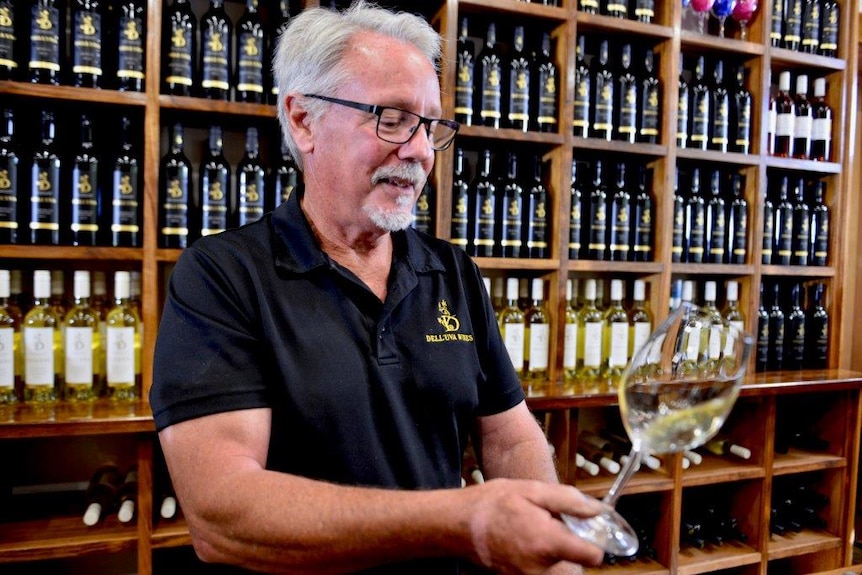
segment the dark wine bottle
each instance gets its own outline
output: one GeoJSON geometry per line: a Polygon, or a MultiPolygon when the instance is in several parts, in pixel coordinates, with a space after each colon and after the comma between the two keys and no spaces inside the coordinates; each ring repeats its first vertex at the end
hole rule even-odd
{"type": "Polygon", "coordinates": [[[752,96],[750,92],[745,86],[746,69],[743,65],[739,65],[736,70],[735,86],[730,98],[731,110],[730,124],[731,128],[731,147],[732,151],[746,154],[750,153],[751,147],[752,96]]]}
{"type": "Polygon", "coordinates": [[[19,219],[19,205],[18,201],[19,193],[18,169],[20,160],[17,151],[17,145],[15,139],[15,119],[13,110],[4,107],[0,121],[0,244],[14,244],[18,242],[19,219]]]}
{"type": "Polygon", "coordinates": [[[103,74],[102,59],[102,43],[103,21],[102,7],[99,0],[75,0],[71,9],[71,39],[70,46],[71,52],[72,72],[75,86],[97,88],[101,87],[103,74]]]}
{"type": "Polygon", "coordinates": [[[684,194],[679,185],[680,173],[678,167],[675,171],[675,177],[673,201],[672,240],[671,253],[673,262],[684,262],[687,244],[685,232],[686,199],[684,194]]]}
{"type": "Polygon", "coordinates": [[[451,198],[452,203],[450,235],[449,242],[467,251],[469,246],[470,239],[470,216],[471,212],[470,197],[470,187],[468,181],[466,160],[464,156],[464,150],[456,146],[454,158],[454,167],[451,198]]]}
{"type": "Polygon", "coordinates": [[[116,85],[118,90],[140,92],[144,90],[145,72],[145,47],[146,35],[144,13],[142,0],[127,0],[120,3],[116,34],[117,34],[116,55],[116,85]]]}
{"type": "Polygon", "coordinates": [[[686,196],[685,211],[685,240],[687,244],[683,260],[688,263],[703,263],[705,259],[706,237],[706,204],[700,190],[700,169],[696,167],[692,169],[688,192],[686,196]]]}
{"type": "Polygon", "coordinates": [[[258,0],[246,0],[245,10],[237,22],[236,29],[236,76],[235,80],[236,92],[236,100],[240,102],[261,103],[265,102],[264,87],[264,77],[265,67],[269,64],[264,59],[264,30],[258,7],[258,0]]]}
{"type": "Polygon", "coordinates": [[[118,468],[111,463],[98,468],[92,476],[86,491],[87,507],[82,519],[86,526],[91,527],[103,520],[105,515],[114,509],[117,503],[116,497],[118,488],[122,482],[123,477],[118,468]]]}
{"type": "Polygon", "coordinates": [[[601,13],[608,16],[616,18],[627,19],[628,17],[628,0],[601,0],[601,13]]]}
{"type": "Polygon", "coordinates": [[[211,235],[225,231],[233,220],[232,204],[230,191],[231,177],[231,168],[223,153],[223,132],[221,126],[213,125],[209,130],[207,153],[201,164],[199,172],[200,230],[198,235],[203,236],[211,235]]]}
{"type": "Polygon", "coordinates": [[[515,26],[511,51],[507,60],[508,85],[506,92],[506,111],[507,127],[522,131],[528,131],[531,122],[529,113],[530,109],[531,82],[535,80],[531,76],[531,63],[525,48],[525,34],[523,26],[515,26]]]}
{"type": "Polygon", "coordinates": [[[771,17],[769,38],[772,47],[780,47],[784,34],[784,10],[785,0],[771,0],[771,17]]]}
{"type": "Polygon", "coordinates": [[[652,261],[653,257],[654,225],[653,219],[654,205],[654,198],[651,185],[652,179],[651,173],[642,163],[639,167],[637,191],[634,201],[633,210],[631,239],[632,251],[632,259],[639,262],[652,261]]]}
{"type": "Polygon", "coordinates": [[[709,198],[706,204],[705,257],[707,263],[725,263],[727,255],[727,226],[725,201],[722,196],[722,175],[720,170],[715,169],[710,172],[709,198]]]}
{"type": "Polygon", "coordinates": [[[784,367],[785,355],[784,345],[785,339],[785,315],[781,307],[780,294],[780,287],[777,282],[772,285],[772,295],[771,304],[768,314],[768,345],[767,370],[772,371],[780,370],[784,367]]]}
{"type": "Polygon", "coordinates": [[[840,21],[840,4],[835,0],[824,0],[821,13],[821,27],[819,53],[824,56],[831,57],[836,57],[838,48],[838,40],[840,21]]]}
{"type": "Polygon", "coordinates": [[[817,180],[813,186],[813,198],[810,210],[810,225],[811,243],[809,261],[810,265],[819,266],[827,266],[829,258],[830,226],[830,210],[825,202],[826,184],[825,180],[817,180]]]}
{"type": "Polygon", "coordinates": [[[164,29],[162,34],[163,42],[162,52],[163,58],[163,90],[166,94],[181,96],[190,96],[197,79],[196,60],[197,54],[198,21],[192,10],[189,0],[174,0],[170,6],[166,6],[163,17],[164,29]]]}
{"type": "Polygon", "coordinates": [[[278,164],[273,172],[272,197],[272,204],[269,209],[274,209],[284,202],[288,200],[293,191],[301,184],[302,178],[301,173],[289,152],[283,137],[280,146],[280,154],[278,164]]]}
{"type": "Polygon", "coordinates": [[[616,166],[616,174],[613,193],[609,199],[610,224],[607,232],[608,236],[607,242],[609,259],[615,261],[628,261],[630,257],[631,229],[631,196],[627,189],[626,172],[626,163],[618,162],[616,166]]]}
{"type": "Polygon", "coordinates": [[[607,224],[608,220],[607,207],[607,194],[603,171],[603,160],[597,159],[594,163],[594,173],[590,188],[590,193],[588,201],[587,226],[586,235],[587,239],[586,252],[586,259],[593,260],[607,260],[607,224]]]}
{"type": "Polygon", "coordinates": [[[60,81],[61,65],[61,50],[65,43],[65,20],[55,0],[35,0],[30,7],[29,27],[30,37],[30,47],[28,64],[29,78],[31,83],[58,85],[60,81]]]}
{"type": "Polygon", "coordinates": [[[719,58],[714,62],[712,82],[710,88],[711,93],[709,131],[709,139],[708,148],[716,151],[727,152],[729,148],[730,132],[730,98],[724,80],[724,62],[719,58]]]}
{"type": "Polygon", "coordinates": [[[599,10],[599,0],[578,0],[578,10],[586,14],[597,14],[599,10]]]}
{"type": "Polygon", "coordinates": [[[756,372],[763,372],[769,370],[769,335],[770,331],[769,320],[769,313],[766,308],[765,295],[766,287],[762,281],[760,287],[757,314],[757,334],[755,356],[755,368],[756,372]]]}
{"type": "Polygon", "coordinates": [[[782,47],[795,51],[800,49],[802,30],[803,0],[787,0],[784,22],[784,34],[782,40],[782,47]]]}
{"type": "Polygon", "coordinates": [[[496,227],[496,186],[491,177],[491,151],[486,149],[482,153],[480,166],[478,172],[471,185],[471,193],[474,197],[473,206],[474,212],[472,220],[474,226],[471,255],[479,257],[490,257],[494,255],[495,249],[496,227]]]}
{"type": "Polygon", "coordinates": [[[599,46],[599,53],[594,58],[591,72],[593,89],[591,102],[592,120],[591,136],[610,141],[614,134],[614,120],[616,116],[614,106],[616,100],[615,93],[615,79],[610,65],[609,44],[608,39],[601,39],[599,46]]]}
{"type": "Polygon", "coordinates": [[[802,29],[800,47],[802,52],[813,54],[819,53],[821,29],[821,0],[805,0],[803,8],[801,31],[802,29]]]}
{"type": "Polygon", "coordinates": [[[264,60],[267,64],[265,71],[265,80],[268,85],[267,95],[268,103],[274,105],[278,103],[279,95],[278,85],[269,68],[268,62],[272,62],[277,45],[278,40],[290,22],[292,16],[290,6],[290,2],[286,0],[280,0],[279,5],[278,16],[274,21],[274,26],[269,32],[266,43],[266,55],[264,60]]]}
{"type": "Polygon", "coordinates": [[[499,128],[501,124],[502,110],[502,92],[503,64],[502,51],[497,43],[496,24],[492,22],[488,24],[485,42],[477,57],[477,70],[476,79],[479,90],[479,95],[475,100],[478,112],[479,121],[481,125],[499,128]]]}
{"type": "Polygon", "coordinates": [[[660,81],[655,73],[655,55],[651,48],[645,48],[643,53],[642,66],[640,74],[640,84],[638,118],[638,141],[645,143],[657,143],[659,139],[661,124],[662,96],[660,81]]]}
{"type": "Polygon", "coordinates": [[[635,19],[640,22],[647,23],[652,23],[655,17],[655,0],[635,0],[635,10],[634,8],[635,19]]]}
{"type": "Polygon", "coordinates": [[[160,172],[161,179],[158,210],[160,219],[159,234],[159,246],[165,248],[184,248],[188,246],[189,238],[189,213],[192,207],[192,203],[190,195],[192,171],[190,162],[184,151],[184,130],[182,124],[177,123],[171,128],[169,150],[161,161],[160,172]]]}
{"type": "Polygon", "coordinates": [[[774,204],[768,190],[764,188],[763,195],[763,225],[761,259],[761,264],[771,264],[774,253],[775,231],[775,215],[774,204]]]}
{"type": "Polygon", "coordinates": [[[266,172],[261,162],[259,154],[259,142],[258,131],[256,127],[252,126],[247,128],[245,142],[245,154],[237,166],[236,177],[236,191],[235,196],[237,204],[236,213],[236,226],[242,226],[260,219],[264,213],[266,190],[265,191],[266,172]]]}
{"type": "Polygon", "coordinates": [[[425,183],[416,201],[413,206],[411,227],[423,233],[430,235],[435,235],[434,228],[434,218],[435,192],[434,186],[429,178],[425,183]]]}
{"type": "Polygon", "coordinates": [[[681,65],[678,83],[678,98],[677,115],[676,144],[678,148],[686,148],[688,145],[688,139],[690,131],[689,125],[691,92],[690,87],[684,76],[684,71],[681,65]]]}
{"type": "Polygon", "coordinates": [[[748,203],[744,196],[744,176],[737,172],[731,174],[731,199],[728,208],[727,229],[728,251],[727,263],[734,264],[742,264],[746,263],[748,247],[748,203]]]}
{"type": "Polygon", "coordinates": [[[68,239],[72,245],[91,246],[96,245],[99,235],[100,194],[99,163],[94,142],[92,122],[88,116],[84,114],[80,117],[81,135],[80,143],[72,164],[71,193],[71,203],[69,213],[68,239]]]}
{"type": "Polygon", "coordinates": [[[712,108],[712,92],[705,79],[705,61],[703,55],[697,57],[694,73],[694,77],[691,89],[691,105],[690,109],[691,119],[691,126],[689,142],[690,147],[703,150],[707,149],[709,141],[709,134],[710,112],[712,108]]]}
{"type": "Polygon", "coordinates": [[[18,66],[16,51],[20,26],[18,18],[23,18],[24,10],[16,7],[16,3],[11,0],[0,0],[0,80],[17,80],[18,66]]]}
{"type": "Polygon", "coordinates": [[[634,74],[632,58],[632,44],[623,42],[620,52],[616,74],[616,80],[614,109],[616,113],[614,124],[615,130],[614,137],[618,140],[634,143],[637,139],[638,105],[638,81],[634,74]]]}
{"type": "Polygon", "coordinates": [[[472,125],[473,121],[474,92],[475,50],[474,42],[469,37],[468,19],[462,16],[457,43],[457,61],[455,91],[455,120],[466,126],[472,125]]]}
{"type": "Polygon", "coordinates": [[[506,159],[506,170],[497,187],[499,196],[497,202],[497,220],[500,224],[499,237],[499,255],[503,257],[520,257],[522,245],[523,205],[523,189],[519,182],[518,163],[517,155],[513,152],[508,152],[506,159]]]}
{"type": "Polygon", "coordinates": [[[585,58],[585,39],[584,35],[578,35],[576,49],[575,76],[573,115],[573,134],[577,137],[588,138],[591,134],[591,116],[592,74],[585,58]]]}
{"type": "Polygon", "coordinates": [[[579,260],[583,255],[583,216],[584,210],[583,201],[584,199],[582,182],[579,178],[580,171],[578,167],[578,162],[573,160],[571,166],[570,193],[569,235],[568,254],[569,260],[579,260]]]}
{"type": "Polygon", "coordinates": [[[804,182],[802,178],[799,178],[794,188],[794,194],[792,202],[793,208],[793,232],[791,250],[792,250],[790,264],[804,266],[809,264],[809,256],[811,248],[810,210],[804,196],[804,182]]]}
{"type": "Polygon", "coordinates": [[[813,285],[811,289],[812,293],[806,315],[805,332],[806,336],[805,349],[805,357],[807,361],[807,367],[814,369],[824,369],[828,366],[829,346],[829,314],[825,306],[825,284],[818,282],[813,285]]]}
{"type": "Polygon", "coordinates": [[[772,259],[772,263],[778,265],[790,265],[793,251],[793,206],[789,198],[789,179],[786,175],[782,177],[777,197],[778,201],[775,207],[774,223],[774,237],[772,259]]]}
{"type": "Polygon", "coordinates": [[[208,9],[200,19],[200,59],[199,63],[200,77],[199,95],[208,99],[221,100],[231,100],[231,69],[233,29],[233,22],[225,10],[224,0],[210,0],[208,9]]]}
{"type": "Polygon", "coordinates": [[[140,204],[142,196],[141,191],[140,167],[141,163],[133,145],[131,120],[124,116],[121,120],[121,130],[120,149],[114,159],[112,173],[111,192],[111,215],[110,226],[112,247],[140,247],[140,204]]]}
{"type": "Polygon", "coordinates": [[[544,166],[540,155],[535,154],[532,159],[532,178],[525,199],[525,216],[526,220],[522,228],[525,234],[524,244],[526,258],[547,258],[550,252],[549,241],[549,217],[550,207],[548,203],[548,192],[545,185],[544,166]]]}
{"type": "Polygon", "coordinates": [[[531,84],[533,91],[530,100],[535,110],[531,113],[534,123],[534,128],[541,132],[556,132],[558,124],[557,118],[558,114],[558,86],[559,82],[557,66],[551,57],[551,39],[549,33],[544,32],[539,50],[534,53],[532,65],[531,84]]]}
{"type": "Polygon", "coordinates": [[[122,482],[118,488],[116,498],[118,507],[117,512],[117,517],[120,523],[130,523],[135,516],[138,491],[138,479],[137,468],[133,467],[127,471],[123,478],[122,482]]]}
{"type": "Polygon", "coordinates": [[[29,224],[30,232],[30,240],[31,244],[58,245],[60,241],[59,207],[60,203],[60,168],[61,162],[55,150],[55,124],[53,112],[43,110],[41,116],[41,139],[33,156],[31,173],[30,212],[29,224]]]}
{"type": "Polygon", "coordinates": [[[797,370],[803,369],[805,362],[805,334],[806,330],[805,317],[801,302],[801,287],[798,283],[794,283],[791,288],[791,293],[785,317],[784,361],[782,369],[797,370]]]}

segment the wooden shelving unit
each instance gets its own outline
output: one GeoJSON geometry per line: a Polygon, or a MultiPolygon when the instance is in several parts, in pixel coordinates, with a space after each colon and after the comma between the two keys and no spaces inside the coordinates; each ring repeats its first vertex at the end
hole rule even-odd
{"type": "MultiPolygon", "coordinates": [[[[542,395],[527,399],[556,449],[562,479],[600,497],[612,483],[610,476],[585,477],[574,466],[578,431],[615,421],[619,414],[613,393],[562,395],[562,318],[566,278],[642,278],[649,283],[649,301],[658,320],[665,316],[673,278],[739,280],[745,315],[754,322],[760,281],[797,278],[826,282],[832,326],[829,370],[750,375],[724,431],[752,448],[752,459],[744,462],[708,456],[700,466],[684,469],[677,455],[658,471],[639,471],[622,499],[663,511],[654,526],[655,557],[620,563],[589,572],[690,575],[718,571],[735,574],[806,573],[836,569],[851,563],[858,468],[861,374],[862,364],[854,352],[855,248],[844,238],[855,238],[859,201],[855,162],[858,7],[854,0],[841,1],[840,58],[813,56],[769,47],[769,2],[763,3],[751,26],[750,41],[699,34],[688,27],[681,3],[658,2],[654,25],[580,13],[574,0],[561,0],[561,8],[511,0],[433,0],[420,6],[394,0],[381,3],[422,12],[446,38],[441,74],[444,113],[453,112],[455,45],[459,18],[468,16],[473,37],[480,41],[487,23],[497,21],[504,31],[518,21],[530,31],[550,31],[560,76],[559,133],[545,134],[475,126],[463,127],[455,144],[471,150],[512,148],[541,154],[549,163],[552,243],[551,256],[541,260],[476,258],[487,276],[542,277],[550,287],[549,301],[553,322],[551,374],[542,395]],[[568,129],[572,119],[575,44],[578,34],[603,35],[651,46],[658,58],[663,97],[661,136],[657,144],[629,144],[574,137],[568,129]],[[655,261],[639,263],[573,260],[567,258],[570,165],[573,159],[598,157],[643,161],[652,167],[656,212],[655,261]],[[677,165],[701,165],[736,170],[746,175],[745,197],[750,201],[749,252],[745,265],[673,264],[670,249],[671,195],[677,165]],[[675,141],[677,84],[683,55],[701,54],[726,57],[745,64],[754,101],[752,154],[726,153],[678,148],[675,141]],[[782,172],[828,179],[833,222],[830,266],[818,268],[760,265],[763,193],[771,176],[782,172]],[[829,102],[835,111],[834,161],[824,163],[767,156],[765,123],[773,77],[782,69],[826,76],[829,102]],[[773,537],[769,533],[770,499],[776,482],[808,476],[830,496],[826,529],[773,537]],[[692,497],[704,489],[726,497],[749,539],[744,543],[695,549],[680,543],[681,517],[692,497]],[[774,453],[774,430],[789,417],[830,440],[827,453],[774,453]]],[[[26,405],[0,409],[0,446],[17,458],[13,469],[0,471],[0,564],[12,574],[58,562],[71,571],[113,572],[97,560],[115,557],[132,563],[139,574],[172,572],[176,553],[189,552],[189,532],[183,520],[159,521],[153,507],[164,477],[149,407],[145,401],[122,407],[101,400],[85,411],[64,403],[48,410],[26,405]],[[123,526],[112,517],[93,529],[84,526],[74,505],[57,513],[4,516],[4,500],[18,484],[86,481],[93,463],[106,456],[139,468],[139,499],[136,523],[123,526]],[[70,465],[68,453],[84,454],[70,465]]],[[[147,81],[143,94],[0,81],[0,96],[26,114],[24,106],[59,105],[65,110],[104,109],[110,114],[127,113],[138,119],[144,173],[143,244],[141,248],[0,246],[3,267],[23,269],[134,269],[141,272],[144,331],[142,372],[145,396],[152,378],[151,361],[167,276],[182,251],[157,247],[158,168],[171,122],[181,118],[187,128],[187,152],[196,166],[207,127],[216,120],[225,124],[229,154],[239,150],[243,127],[251,122],[263,127],[264,146],[276,149],[274,107],[168,96],[159,94],[162,0],[147,1],[147,81]]],[[[449,236],[453,149],[439,154],[433,178],[437,189],[435,227],[441,238],[449,236]]],[[[228,2],[228,13],[240,14],[243,2],[228,2]]],[[[193,9],[200,16],[207,2],[193,0],[193,9]]],[[[304,7],[319,5],[318,0],[305,0],[304,7]]]]}

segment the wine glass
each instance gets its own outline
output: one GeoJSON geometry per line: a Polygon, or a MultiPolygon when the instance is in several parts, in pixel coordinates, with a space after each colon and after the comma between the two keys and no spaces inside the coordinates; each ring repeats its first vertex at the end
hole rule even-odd
{"type": "Polygon", "coordinates": [[[697,29],[698,33],[703,34],[704,32],[706,20],[715,0],[691,0],[691,7],[697,15],[697,29]]]}
{"type": "Polygon", "coordinates": [[[737,0],[737,1],[731,13],[731,17],[738,22],[740,29],[740,37],[743,41],[747,40],[748,27],[747,26],[758,6],[758,0],[737,0]]]}
{"type": "Polygon", "coordinates": [[[638,547],[638,539],[634,531],[613,508],[624,486],[638,468],[643,455],[653,453],[674,453],[693,449],[703,444],[715,435],[723,424],[736,400],[754,343],[752,336],[739,330],[713,312],[684,300],[652,333],[640,349],[635,351],[620,380],[618,392],[622,420],[632,445],[631,454],[603,500],[603,511],[596,516],[587,518],[562,517],[568,528],[580,537],[601,547],[608,553],[622,556],[635,554],[638,547]]]}
{"type": "Polygon", "coordinates": [[[719,37],[725,37],[725,23],[726,19],[732,12],[735,7],[737,0],[715,0],[711,10],[713,15],[719,20],[719,37]]]}

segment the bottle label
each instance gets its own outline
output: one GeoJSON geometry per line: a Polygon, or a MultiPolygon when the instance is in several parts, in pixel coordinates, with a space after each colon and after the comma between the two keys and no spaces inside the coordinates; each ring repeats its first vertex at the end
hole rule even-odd
{"type": "Polygon", "coordinates": [[[262,217],[264,213],[264,174],[262,169],[249,174],[239,173],[238,214],[238,224],[241,226],[256,221],[262,217]]]}
{"type": "Polygon", "coordinates": [[[472,54],[466,51],[461,51],[458,56],[458,61],[455,91],[455,114],[462,115],[468,118],[472,118],[473,113],[474,71],[474,64],[472,54]]]}
{"type": "Polygon", "coordinates": [[[120,25],[118,45],[118,60],[117,77],[144,80],[144,36],[142,19],[123,15],[120,19],[120,25]]]}
{"type": "Polygon", "coordinates": [[[77,74],[87,74],[97,76],[102,76],[102,45],[101,41],[102,31],[101,15],[92,11],[82,10],[75,13],[73,25],[73,72],[77,74]]]}
{"type": "Polygon", "coordinates": [[[0,66],[12,69],[17,68],[17,63],[14,56],[14,46],[17,39],[15,31],[14,8],[11,4],[4,7],[0,8],[0,66]]]}
{"type": "Polygon", "coordinates": [[[649,322],[636,322],[633,326],[633,334],[632,355],[636,354],[641,347],[646,343],[652,331],[652,324],[649,322]]]}
{"type": "Polygon", "coordinates": [[[161,230],[161,234],[165,236],[188,236],[188,184],[189,176],[187,167],[183,166],[178,168],[173,176],[168,178],[165,184],[164,202],[161,207],[164,213],[164,225],[161,230]]]}
{"type": "Polygon", "coordinates": [[[832,120],[829,118],[818,118],[812,120],[811,127],[811,135],[812,141],[824,141],[826,142],[831,141],[832,125],[832,120]]]}
{"type": "Polygon", "coordinates": [[[687,144],[688,134],[689,107],[687,90],[680,90],[678,101],[677,135],[676,136],[679,146],[685,148],[687,144]]]}
{"type": "Polygon", "coordinates": [[[36,178],[32,184],[31,205],[32,203],[30,230],[48,230],[55,231],[59,230],[58,199],[59,165],[55,162],[39,160],[35,166],[36,178]]]}
{"type": "Polygon", "coordinates": [[[55,377],[54,352],[54,328],[48,327],[24,327],[25,384],[29,386],[53,386],[55,377]]]}
{"type": "Polygon", "coordinates": [[[54,7],[42,7],[38,5],[33,5],[31,13],[30,41],[31,43],[29,69],[42,69],[59,72],[60,68],[59,23],[59,10],[54,7]]]}
{"type": "Polygon", "coordinates": [[[529,344],[530,348],[529,371],[540,371],[548,369],[550,324],[532,324],[529,327],[530,335],[529,344]]]}
{"type": "Polygon", "coordinates": [[[610,332],[610,346],[608,362],[609,367],[621,367],[626,365],[628,361],[628,322],[614,322],[609,326],[610,332]]]}
{"type": "Polygon", "coordinates": [[[521,373],[523,369],[524,359],[525,327],[523,323],[514,323],[510,324],[503,324],[503,334],[504,344],[508,352],[511,361],[517,373],[521,373]]]}
{"type": "Polygon", "coordinates": [[[0,328],[0,389],[10,389],[14,387],[14,381],[16,368],[15,363],[15,333],[14,329],[8,328],[0,328]]]}
{"type": "Polygon", "coordinates": [[[108,386],[127,385],[135,382],[135,327],[112,327],[108,326],[106,330],[106,370],[107,382],[108,386]]]}
{"type": "Polygon", "coordinates": [[[576,365],[577,339],[578,333],[577,324],[573,323],[566,323],[564,330],[563,366],[564,369],[570,370],[575,369],[576,365]]]}
{"type": "Polygon", "coordinates": [[[214,19],[209,22],[205,22],[202,28],[201,47],[202,55],[201,86],[205,89],[229,90],[230,86],[229,41],[229,35],[223,22],[214,19]]]}
{"type": "Polygon", "coordinates": [[[583,332],[584,340],[584,366],[592,368],[600,368],[602,359],[602,322],[585,322],[583,332]]]}
{"type": "Polygon", "coordinates": [[[619,118],[618,132],[627,139],[633,138],[637,128],[636,124],[637,112],[637,86],[635,80],[629,83],[621,86],[619,118]]]}
{"type": "Polygon", "coordinates": [[[138,210],[138,166],[128,166],[121,169],[116,169],[113,174],[112,222],[111,227],[112,233],[139,233],[138,210]]]}
{"type": "Polygon", "coordinates": [[[77,385],[86,384],[92,385],[94,372],[93,351],[93,345],[94,331],[92,327],[72,327],[68,326],[64,328],[65,334],[65,379],[67,384],[77,385]]]}
{"type": "Polygon", "coordinates": [[[660,117],[660,106],[659,89],[657,85],[651,85],[646,91],[643,101],[643,106],[641,114],[641,127],[640,134],[645,138],[655,138],[659,135],[660,117]]]}
{"type": "Polygon", "coordinates": [[[595,79],[596,83],[596,100],[594,121],[593,124],[594,130],[610,135],[613,127],[613,95],[614,87],[612,78],[606,78],[598,74],[595,79]]]}
{"type": "Polygon", "coordinates": [[[73,178],[74,186],[71,201],[71,224],[70,228],[72,232],[98,232],[98,179],[96,165],[76,165],[73,169],[73,178]]]}
{"type": "Polygon", "coordinates": [[[576,74],[576,79],[574,103],[573,127],[575,130],[575,135],[585,135],[588,133],[589,125],[590,93],[591,81],[588,73],[586,70],[582,72],[579,70],[576,74]]]}
{"type": "Polygon", "coordinates": [[[263,70],[264,66],[263,55],[263,43],[262,30],[259,24],[250,27],[251,29],[243,30],[238,38],[237,55],[237,90],[263,94],[263,70]]]}
{"type": "Polygon", "coordinates": [[[530,80],[529,63],[523,58],[514,60],[511,64],[512,68],[510,74],[509,97],[509,105],[508,120],[513,123],[527,122],[529,118],[529,96],[530,80]]]}
{"type": "Polygon", "coordinates": [[[469,203],[466,185],[460,185],[456,182],[453,186],[452,210],[451,225],[450,242],[463,248],[466,249],[468,240],[468,209],[469,203]]]}
{"type": "Polygon", "coordinates": [[[812,118],[810,115],[795,116],[795,119],[793,129],[795,138],[808,140],[811,136],[813,127],[812,118]]]}
{"type": "Polygon", "coordinates": [[[481,100],[481,107],[480,114],[481,118],[497,120],[501,119],[501,64],[499,58],[495,56],[491,56],[483,64],[481,100]]]}
{"type": "Polygon", "coordinates": [[[541,129],[556,126],[557,122],[557,103],[556,68],[552,65],[544,65],[539,69],[538,86],[539,84],[538,97],[538,103],[537,122],[541,129]]]}
{"type": "Polygon", "coordinates": [[[213,169],[205,168],[202,176],[204,180],[205,196],[202,200],[201,217],[202,217],[201,234],[203,236],[219,233],[227,229],[228,225],[228,180],[226,171],[217,168],[213,169]]]}
{"type": "Polygon", "coordinates": [[[171,16],[170,45],[167,60],[167,68],[166,83],[175,84],[192,87],[193,56],[192,24],[190,21],[194,16],[178,13],[171,16]]]}

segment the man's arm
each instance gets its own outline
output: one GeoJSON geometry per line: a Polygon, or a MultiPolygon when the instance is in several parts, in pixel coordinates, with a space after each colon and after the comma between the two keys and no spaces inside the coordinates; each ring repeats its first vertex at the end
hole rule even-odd
{"type": "Polygon", "coordinates": [[[265,572],[331,574],[352,572],[383,563],[425,557],[458,556],[493,567],[500,573],[541,573],[558,560],[596,562],[596,549],[571,536],[560,521],[554,519],[546,509],[589,515],[597,511],[572,488],[533,481],[498,481],[465,489],[406,491],[341,486],[264,469],[270,429],[270,412],[267,408],[221,413],[179,423],[161,430],[160,439],[174,486],[187,520],[196,552],[205,561],[236,564],[265,572]]]}

